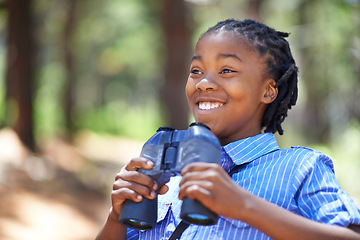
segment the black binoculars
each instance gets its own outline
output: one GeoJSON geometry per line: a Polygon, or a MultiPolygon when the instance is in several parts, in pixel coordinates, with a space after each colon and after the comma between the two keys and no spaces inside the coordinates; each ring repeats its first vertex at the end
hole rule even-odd
{"type": "MultiPolygon", "coordinates": [[[[157,181],[159,187],[169,182],[170,178],[180,173],[181,169],[186,165],[195,162],[207,162],[220,164],[221,146],[219,141],[216,137],[205,124],[198,122],[193,122],[187,130],[177,130],[167,127],[160,127],[157,131],[143,146],[140,156],[149,159],[155,164],[151,170],[139,169],[137,170],[150,176],[157,181]]],[[[157,220],[157,196],[152,200],[145,198],[140,202],[134,202],[130,200],[125,200],[119,219],[120,223],[128,227],[140,230],[149,230],[155,227],[157,220]]],[[[180,216],[182,220],[192,224],[203,225],[212,225],[216,223],[218,219],[217,215],[205,207],[198,201],[185,198],[182,204],[180,216]]]]}

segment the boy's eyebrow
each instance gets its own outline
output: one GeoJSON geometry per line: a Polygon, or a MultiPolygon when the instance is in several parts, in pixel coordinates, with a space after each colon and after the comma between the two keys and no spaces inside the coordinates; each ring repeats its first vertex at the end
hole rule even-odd
{"type": "MultiPolygon", "coordinates": [[[[242,61],[241,58],[236,55],[236,54],[225,53],[223,54],[219,54],[217,58],[219,59],[222,58],[234,58],[240,61],[242,61]]],[[[191,62],[195,60],[202,60],[202,57],[198,55],[194,55],[191,60],[191,62]]]]}
{"type": "Polygon", "coordinates": [[[201,60],[202,58],[202,57],[198,55],[194,55],[191,60],[191,62],[195,60],[201,60]]]}
{"type": "Polygon", "coordinates": [[[222,58],[234,58],[242,62],[241,58],[239,57],[235,54],[230,54],[224,53],[226,54],[219,54],[217,58],[219,59],[222,58]]]}

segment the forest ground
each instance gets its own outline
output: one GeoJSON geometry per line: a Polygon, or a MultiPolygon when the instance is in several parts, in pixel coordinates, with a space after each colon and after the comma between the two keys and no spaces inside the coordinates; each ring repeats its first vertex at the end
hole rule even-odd
{"type": "Polygon", "coordinates": [[[43,140],[39,154],[32,154],[23,147],[15,134],[11,129],[1,129],[0,134],[0,240],[30,240],[34,239],[49,240],[79,240],[94,239],[106,217],[110,206],[110,194],[113,180],[117,172],[131,157],[139,155],[141,144],[132,140],[105,136],[99,136],[88,132],[84,132],[78,135],[71,145],[59,139],[53,139],[43,140]]]}

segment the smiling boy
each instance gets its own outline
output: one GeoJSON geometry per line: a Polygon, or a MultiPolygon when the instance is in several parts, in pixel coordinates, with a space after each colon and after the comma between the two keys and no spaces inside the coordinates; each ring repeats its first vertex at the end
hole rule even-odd
{"type": "Polygon", "coordinates": [[[281,124],[287,116],[287,112],[297,101],[297,69],[288,44],[284,37],[288,35],[251,20],[238,21],[226,19],[209,29],[198,41],[191,63],[186,89],[189,106],[195,119],[208,125],[221,142],[221,166],[207,163],[194,163],[183,167],[180,176],[173,177],[167,185],[159,186],[153,179],[135,170],[141,168],[152,169],[152,162],[140,157],[132,159],[117,175],[113,186],[112,206],[107,220],[97,239],[168,239],[180,223],[180,212],[181,200],[185,197],[196,199],[220,216],[217,224],[212,226],[190,225],[182,234],[180,239],[348,239],[359,239],[360,211],[349,195],[341,189],[335,177],[332,162],[327,156],[315,150],[301,147],[286,149],[280,149],[273,134],[277,132],[283,133],[281,124]],[[139,231],[127,228],[118,223],[119,214],[125,200],[130,199],[139,203],[144,197],[151,199],[155,198],[155,191],[159,192],[158,222],[156,227],[149,231],[139,231]]]}

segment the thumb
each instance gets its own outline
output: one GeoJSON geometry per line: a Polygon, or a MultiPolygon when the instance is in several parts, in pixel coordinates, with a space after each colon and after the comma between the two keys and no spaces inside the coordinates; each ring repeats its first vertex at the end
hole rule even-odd
{"type": "Polygon", "coordinates": [[[167,185],[163,185],[162,188],[161,186],[158,192],[161,196],[162,195],[166,193],[167,191],[168,193],[169,187],[167,185]]]}

